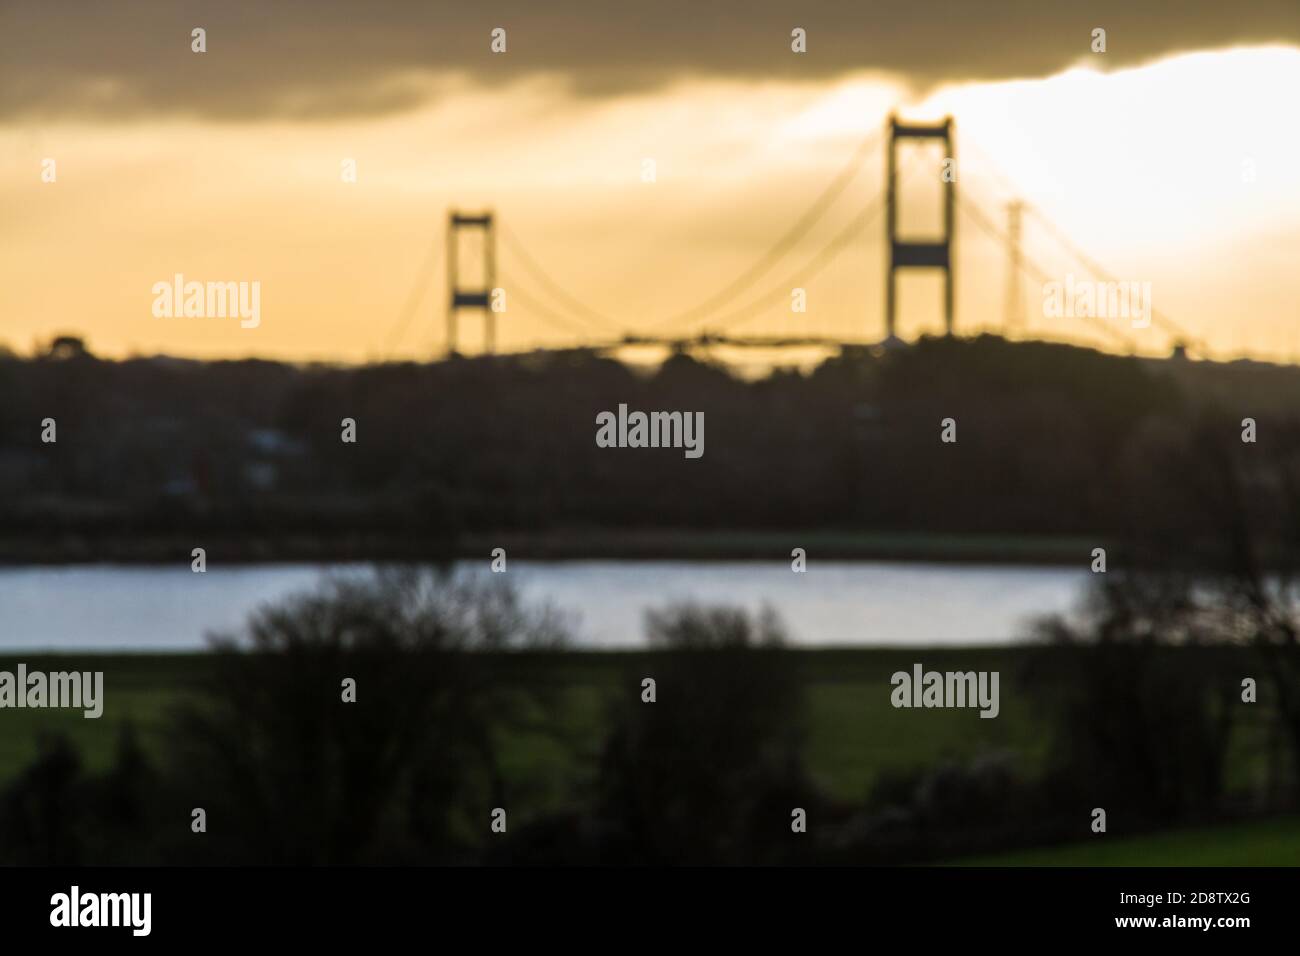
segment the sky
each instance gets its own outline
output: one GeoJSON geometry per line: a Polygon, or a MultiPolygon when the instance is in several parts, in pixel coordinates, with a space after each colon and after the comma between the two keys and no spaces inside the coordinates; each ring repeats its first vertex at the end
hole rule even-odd
{"type": "MultiPolygon", "coordinates": [[[[811,335],[872,342],[883,336],[883,124],[892,110],[917,121],[955,117],[957,330],[1033,335],[1167,354],[1175,327],[1209,356],[1299,357],[1297,254],[1300,250],[1300,131],[1288,115],[1290,92],[1300,88],[1300,11],[1293,2],[1063,5],[934,3],[660,3],[655,5],[316,3],[7,3],[0,8],[0,343],[26,353],[59,333],[83,335],[96,353],[341,361],[431,357],[445,347],[445,234],[448,209],[494,210],[498,223],[499,346],[507,350],[608,339],[627,332],[811,335]],[[1048,314],[1046,286],[1095,280],[1093,265],[1144,293],[1162,322],[1048,314]],[[222,316],[158,316],[158,287],[184,281],[258,284],[257,325],[222,316]],[[764,257],[835,182],[844,189],[783,258],[764,257]],[[1018,287],[1012,284],[1005,234],[1009,201],[1026,202],[1018,287]],[[791,51],[792,29],[806,30],[806,53],[791,51]],[[505,29],[506,52],[492,53],[492,30],[505,29]],[[206,52],[192,51],[193,28],[205,29],[206,52]],[[792,311],[792,289],[804,289],[807,311],[792,311]],[[1095,28],[1106,30],[1106,52],[1093,51],[1095,28]]],[[[900,152],[900,228],[919,237],[939,227],[943,151],[906,146],[900,152]]],[[[942,327],[938,277],[911,273],[900,280],[900,335],[907,339],[942,327]]],[[[461,348],[482,347],[481,317],[463,314],[461,348]]],[[[461,248],[470,282],[476,249],[468,239],[461,248]]]]}

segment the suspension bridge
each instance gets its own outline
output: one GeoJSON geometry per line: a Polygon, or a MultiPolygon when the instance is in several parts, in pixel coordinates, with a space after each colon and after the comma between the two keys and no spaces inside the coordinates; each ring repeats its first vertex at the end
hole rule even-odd
{"type": "MultiPolygon", "coordinates": [[[[445,323],[444,352],[458,354],[462,314],[482,315],[484,352],[497,351],[497,322],[521,315],[553,336],[546,348],[609,352],[643,345],[679,351],[720,347],[773,350],[797,348],[832,349],[898,345],[897,280],[900,272],[927,271],[943,277],[942,311],[945,335],[999,331],[1006,336],[1078,343],[1081,324],[1090,326],[1104,347],[1131,353],[1138,348],[1131,324],[1106,314],[1071,314],[1070,325],[1054,330],[1041,320],[1034,329],[1026,322],[1024,279],[1041,288],[1064,278],[1061,262],[1104,291],[1126,285],[1083,250],[1037,206],[1021,197],[982,150],[963,142],[1001,196],[1005,226],[970,185],[985,178],[968,176],[969,159],[957,165],[955,124],[951,116],[937,123],[911,123],[891,115],[883,126],[871,131],[854,149],[839,172],[765,252],[727,284],[688,307],[636,328],[589,304],[553,276],[497,213],[450,211],[443,246],[447,296],[434,315],[445,323]],[[856,271],[883,267],[883,308],[877,313],[868,302],[856,303],[858,334],[828,334],[814,310],[798,311],[791,307],[792,292],[809,289],[837,261],[856,271]],[[957,316],[958,235],[971,235],[993,244],[1003,264],[1005,278],[1001,325],[987,321],[996,308],[984,307],[975,324],[957,316]],[[932,182],[941,191],[941,235],[921,240],[905,238],[900,227],[903,176],[920,157],[914,150],[909,167],[898,160],[911,141],[931,141],[943,148],[932,182]],[[462,276],[461,235],[468,232],[479,234],[480,269],[473,285],[462,276]],[[883,148],[882,185],[854,203],[851,187],[865,179],[864,171],[883,148]],[[1052,247],[1056,268],[1047,268],[1023,242],[1027,223],[1052,247]],[[830,221],[836,208],[848,205],[853,213],[828,237],[812,243],[817,227],[830,221]],[[743,327],[778,314],[784,319],[782,332],[747,333],[743,327]],[[874,247],[873,230],[880,227],[884,249],[874,247]]],[[[383,348],[390,356],[410,326],[434,280],[439,250],[435,242],[430,247],[383,348]]],[[[1205,355],[1204,345],[1147,301],[1144,319],[1171,352],[1205,355]]]]}

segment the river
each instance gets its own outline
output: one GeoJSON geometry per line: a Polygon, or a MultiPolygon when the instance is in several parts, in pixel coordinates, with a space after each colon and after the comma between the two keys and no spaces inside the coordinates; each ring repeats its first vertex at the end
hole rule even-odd
{"type": "MultiPolygon", "coordinates": [[[[640,561],[530,562],[511,560],[506,574],[490,575],[486,562],[460,563],[458,572],[514,583],[526,601],[548,602],[573,620],[578,647],[631,648],[644,645],[643,620],[647,608],[685,600],[758,609],[766,603],[780,614],[793,643],[804,646],[997,645],[1024,639],[1033,616],[1070,611],[1082,597],[1091,573],[1079,569],[986,565],[812,561],[806,573],[793,573],[787,563],[640,561]]],[[[324,576],[364,573],[365,566],[276,564],[211,567],[201,575],[181,567],[98,565],[0,568],[0,650],[190,650],[204,648],[208,634],[235,632],[255,607],[318,585],[324,576]]]]}

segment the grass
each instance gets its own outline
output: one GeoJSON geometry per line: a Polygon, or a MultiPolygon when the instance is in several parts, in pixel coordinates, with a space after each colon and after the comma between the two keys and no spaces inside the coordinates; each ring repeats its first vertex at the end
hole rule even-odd
{"type": "MultiPolygon", "coordinates": [[[[812,650],[792,655],[801,670],[807,693],[806,756],[812,773],[836,798],[860,800],[881,772],[929,764],[942,757],[965,757],[987,749],[1011,749],[1025,756],[1032,770],[1045,754],[1047,742],[1017,696],[1003,691],[1003,712],[997,720],[982,720],[974,710],[895,710],[889,703],[890,675],[919,659],[916,650],[812,650]]],[[[129,720],[140,731],[147,750],[158,746],[170,707],[188,694],[201,678],[208,659],[203,653],[171,654],[40,655],[0,658],[0,668],[13,670],[21,659],[32,670],[102,670],[105,674],[105,716],[94,721],[83,718],[79,711],[8,709],[0,713],[6,732],[0,736],[0,784],[33,760],[42,733],[63,733],[78,747],[92,770],[108,765],[122,725],[129,720]]],[[[559,715],[568,749],[541,734],[502,736],[502,761],[507,774],[516,769],[520,778],[537,769],[558,780],[573,775],[574,755],[595,755],[604,735],[604,702],[633,676],[653,673],[653,654],[577,652],[560,655],[527,655],[516,662],[514,679],[543,682],[556,688],[560,700],[559,715]]],[[[919,658],[947,668],[1007,670],[1015,666],[1016,649],[931,651],[919,658]]]]}
{"type": "MultiPolygon", "coordinates": [[[[1013,685],[1026,650],[1012,647],[980,649],[845,649],[796,651],[789,655],[806,691],[805,760],[816,781],[835,799],[860,803],[881,775],[934,764],[943,758],[966,759],[993,750],[1014,752],[1025,775],[1036,774],[1051,753],[1048,729],[1013,685]],[[917,662],[938,670],[997,670],[1002,674],[1001,713],[997,719],[981,720],[976,709],[901,710],[889,703],[890,675],[917,662]]],[[[654,675],[655,655],[645,652],[575,652],[556,654],[519,654],[500,659],[501,678],[551,687],[559,706],[549,716],[563,733],[540,731],[500,735],[500,764],[507,781],[533,781],[527,800],[538,811],[570,804],[573,791],[587,781],[607,729],[604,709],[613,694],[633,692],[642,676],[654,675]]],[[[159,752],[172,706],[192,693],[212,660],[205,654],[36,655],[0,658],[0,669],[12,670],[21,659],[32,670],[103,670],[106,716],[97,720],[84,719],[79,711],[8,709],[0,712],[0,787],[32,762],[42,734],[63,733],[77,746],[90,770],[108,767],[123,723],[133,722],[147,751],[159,752]]],[[[1124,838],[1112,822],[1112,833],[1076,844],[959,861],[963,864],[1005,866],[1060,866],[1300,864],[1300,819],[1279,820],[1124,838]]],[[[1253,790],[1261,780],[1260,718],[1242,723],[1229,754],[1228,789],[1253,790]]]]}
{"type": "MultiPolygon", "coordinates": [[[[1015,648],[918,650],[881,649],[802,650],[791,654],[791,664],[799,669],[807,700],[804,755],[811,774],[833,797],[849,801],[861,801],[880,774],[928,765],[946,757],[962,759],[990,750],[1014,750],[1030,774],[1039,768],[1047,752],[1048,741],[1042,724],[1032,717],[1022,697],[1002,690],[1002,711],[998,719],[981,719],[976,710],[900,710],[889,703],[890,676],[920,660],[931,668],[1015,671],[1023,651],[1015,648]]],[[[560,717],[572,750],[566,753],[542,741],[543,754],[534,751],[540,742],[531,737],[502,738],[502,762],[506,769],[527,767],[560,779],[573,774],[572,754],[596,755],[605,732],[604,705],[611,694],[637,686],[642,676],[654,676],[654,654],[642,652],[576,652],[559,655],[529,655],[519,658],[517,679],[554,683],[561,697],[560,717]]]]}
{"type": "MultiPolygon", "coordinates": [[[[806,693],[805,757],[812,774],[835,798],[860,801],[882,773],[930,765],[943,758],[965,759],[990,750],[1014,751],[1027,775],[1042,767],[1050,745],[1046,729],[1011,685],[1025,650],[1012,647],[980,649],[840,649],[791,652],[791,664],[798,668],[806,693]],[[1001,713],[997,719],[981,719],[974,709],[894,709],[890,703],[890,675],[919,661],[934,669],[995,670],[1002,674],[1001,713]]],[[[0,783],[12,777],[36,755],[39,735],[50,732],[65,733],[82,751],[89,767],[99,769],[109,763],[121,726],[130,720],[140,732],[147,748],[158,745],[171,707],[199,683],[209,660],[204,653],[166,654],[41,655],[0,658],[0,668],[12,670],[21,659],[31,670],[88,669],[105,671],[105,717],[85,720],[78,711],[8,709],[0,713],[6,732],[0,736],[0,783]]],[[[500,738],[502,763],[508,775],[521,778],[536,770],[558,780],[574,776],[574,759],[597,754],[605,731],[605,701],[655,672],[654,654],[643,652],[580,652],[514,655],[502,667],[503,678],[552,687],[558,696],[558,716],[566,746],[541,733],[504,735],[500,738]]],[[[1254,748],[1242,745],[1230,771],[1230,780],[1248,781],[1254,748]]]]}
{"type": "Polygon", "coordinates": [[[1029,867],[1055,866],[1072,867],[1168,866],[1175,867],[1244,867],[1261,865],[1300,866],[1300,818],[1285,817],[1276,819],[1172,831],[1127,838],[1115,838],[1113,834],[1098,835],[1086,842],[961,860],[953,864],[962,866],[1029,867]]]}
{"type": "MultiPolygon", "coordinates": [[[[1045,727],[1010,684],[1019,669],[1023,648],[979,649],[846,649],[801,651],[790,654],[807,693],[806,758],[810,771],[835,798],[860,801],[880,774],[928,765],[944,758],[964,759],[993,749],[1016,752],[1027,774],[1041,767],[1050,746],[1045,727]],[[890,676],[918,661],[935,670],[996,670],[1002,674],[1001,713],[997,719],[981,719],[975,709],[894,709],[889,702],[890,676]]],[[[88,669],[105,671],[105,717],[87,720],[78,711],[10,709],[0,712],[6,732],[0,736],[0,783],[11,778],[35,756],[42,733],[61,732],[80,748],[91,769],[106,766],[123,723],[132,722],[150,748],[160,740],[171,706],[194,691],[210,659],[203,653],[42,655],[0,658],[0,668],[12,670],[21,659],[32,670],[88,669]]],[[[559,778],[572,774],[575,755],[595,755],[603,738],[605,701],[654,671],[654,655],[643,652],[575,652],[515,655],[502,672],[512,680],[551,686],[559,697],[558,718],[567,747],[539,734],[504,736],[500,739],[504,769],[543,770],[559,778]]],[[[1246,726],[1229,772],[1229,782],[1252,780],[1253,728],[1246,726]]]]}
{"type": "Polygon", "coordinates": [[[76,746],[89,769],[101,770],[111,762],[117,740],[124,725],[129,722],[139,731],[145,748],[157,751],[170,707],[184,696],[200,677],[206,662],[202,654],[86,654],[78,655],[36,655],[0,658],[0,669],[13,671],[19,662],[25,663],[30,671],[76,670],[104,671],[104,717],[87,720],[79,710],[33,709],[6,709],[0,712],[4,733],[0,735],[0,783],[6,782],[28,765],[37,754],[41,738],[49,734],[63,734],[76,746]]]}

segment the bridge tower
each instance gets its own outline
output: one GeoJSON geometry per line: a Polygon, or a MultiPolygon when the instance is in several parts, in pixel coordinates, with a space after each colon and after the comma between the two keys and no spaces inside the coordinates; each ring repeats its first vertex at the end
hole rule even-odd
{"type": "Polygon", "coordinates": [[[457,352],[457,327],[458,311],[466,308],[483,310],[485,319],[485,349],[490,355],[495,349],[495,315],[491,306],[491,297],[495,284],[496,259],[494,217],[492,213],[466,214],[453,210],[449,212],[446,243],[448,307],[446,315],[447,331],[447,347],[450,355],[457,352]],[[483,234],[483,288],[461,288],[459,272],[459,234],[461,229],[480,229],[483,234]]]}
{"type": "Polygon", "coordinates": [[[951,116],[936,124],[902,123],[895,114],[890,114],[887,138],[886,242],[888,252],[886,290],[886,344],[896,343],[896,271],[902,268],[941,268],[945,274],[945,329],[948,336],[952,334],[954,305],[953,262],[952,249],[955,223],[956,171],[953,143],[954,122],[951,116]],[[914,241],[899,239],[897,208],[897,150],[899,139],[939,139],[943,141],[946,160],[941,178],[944,189],[943,235],[937,241],[914,241]]]}

